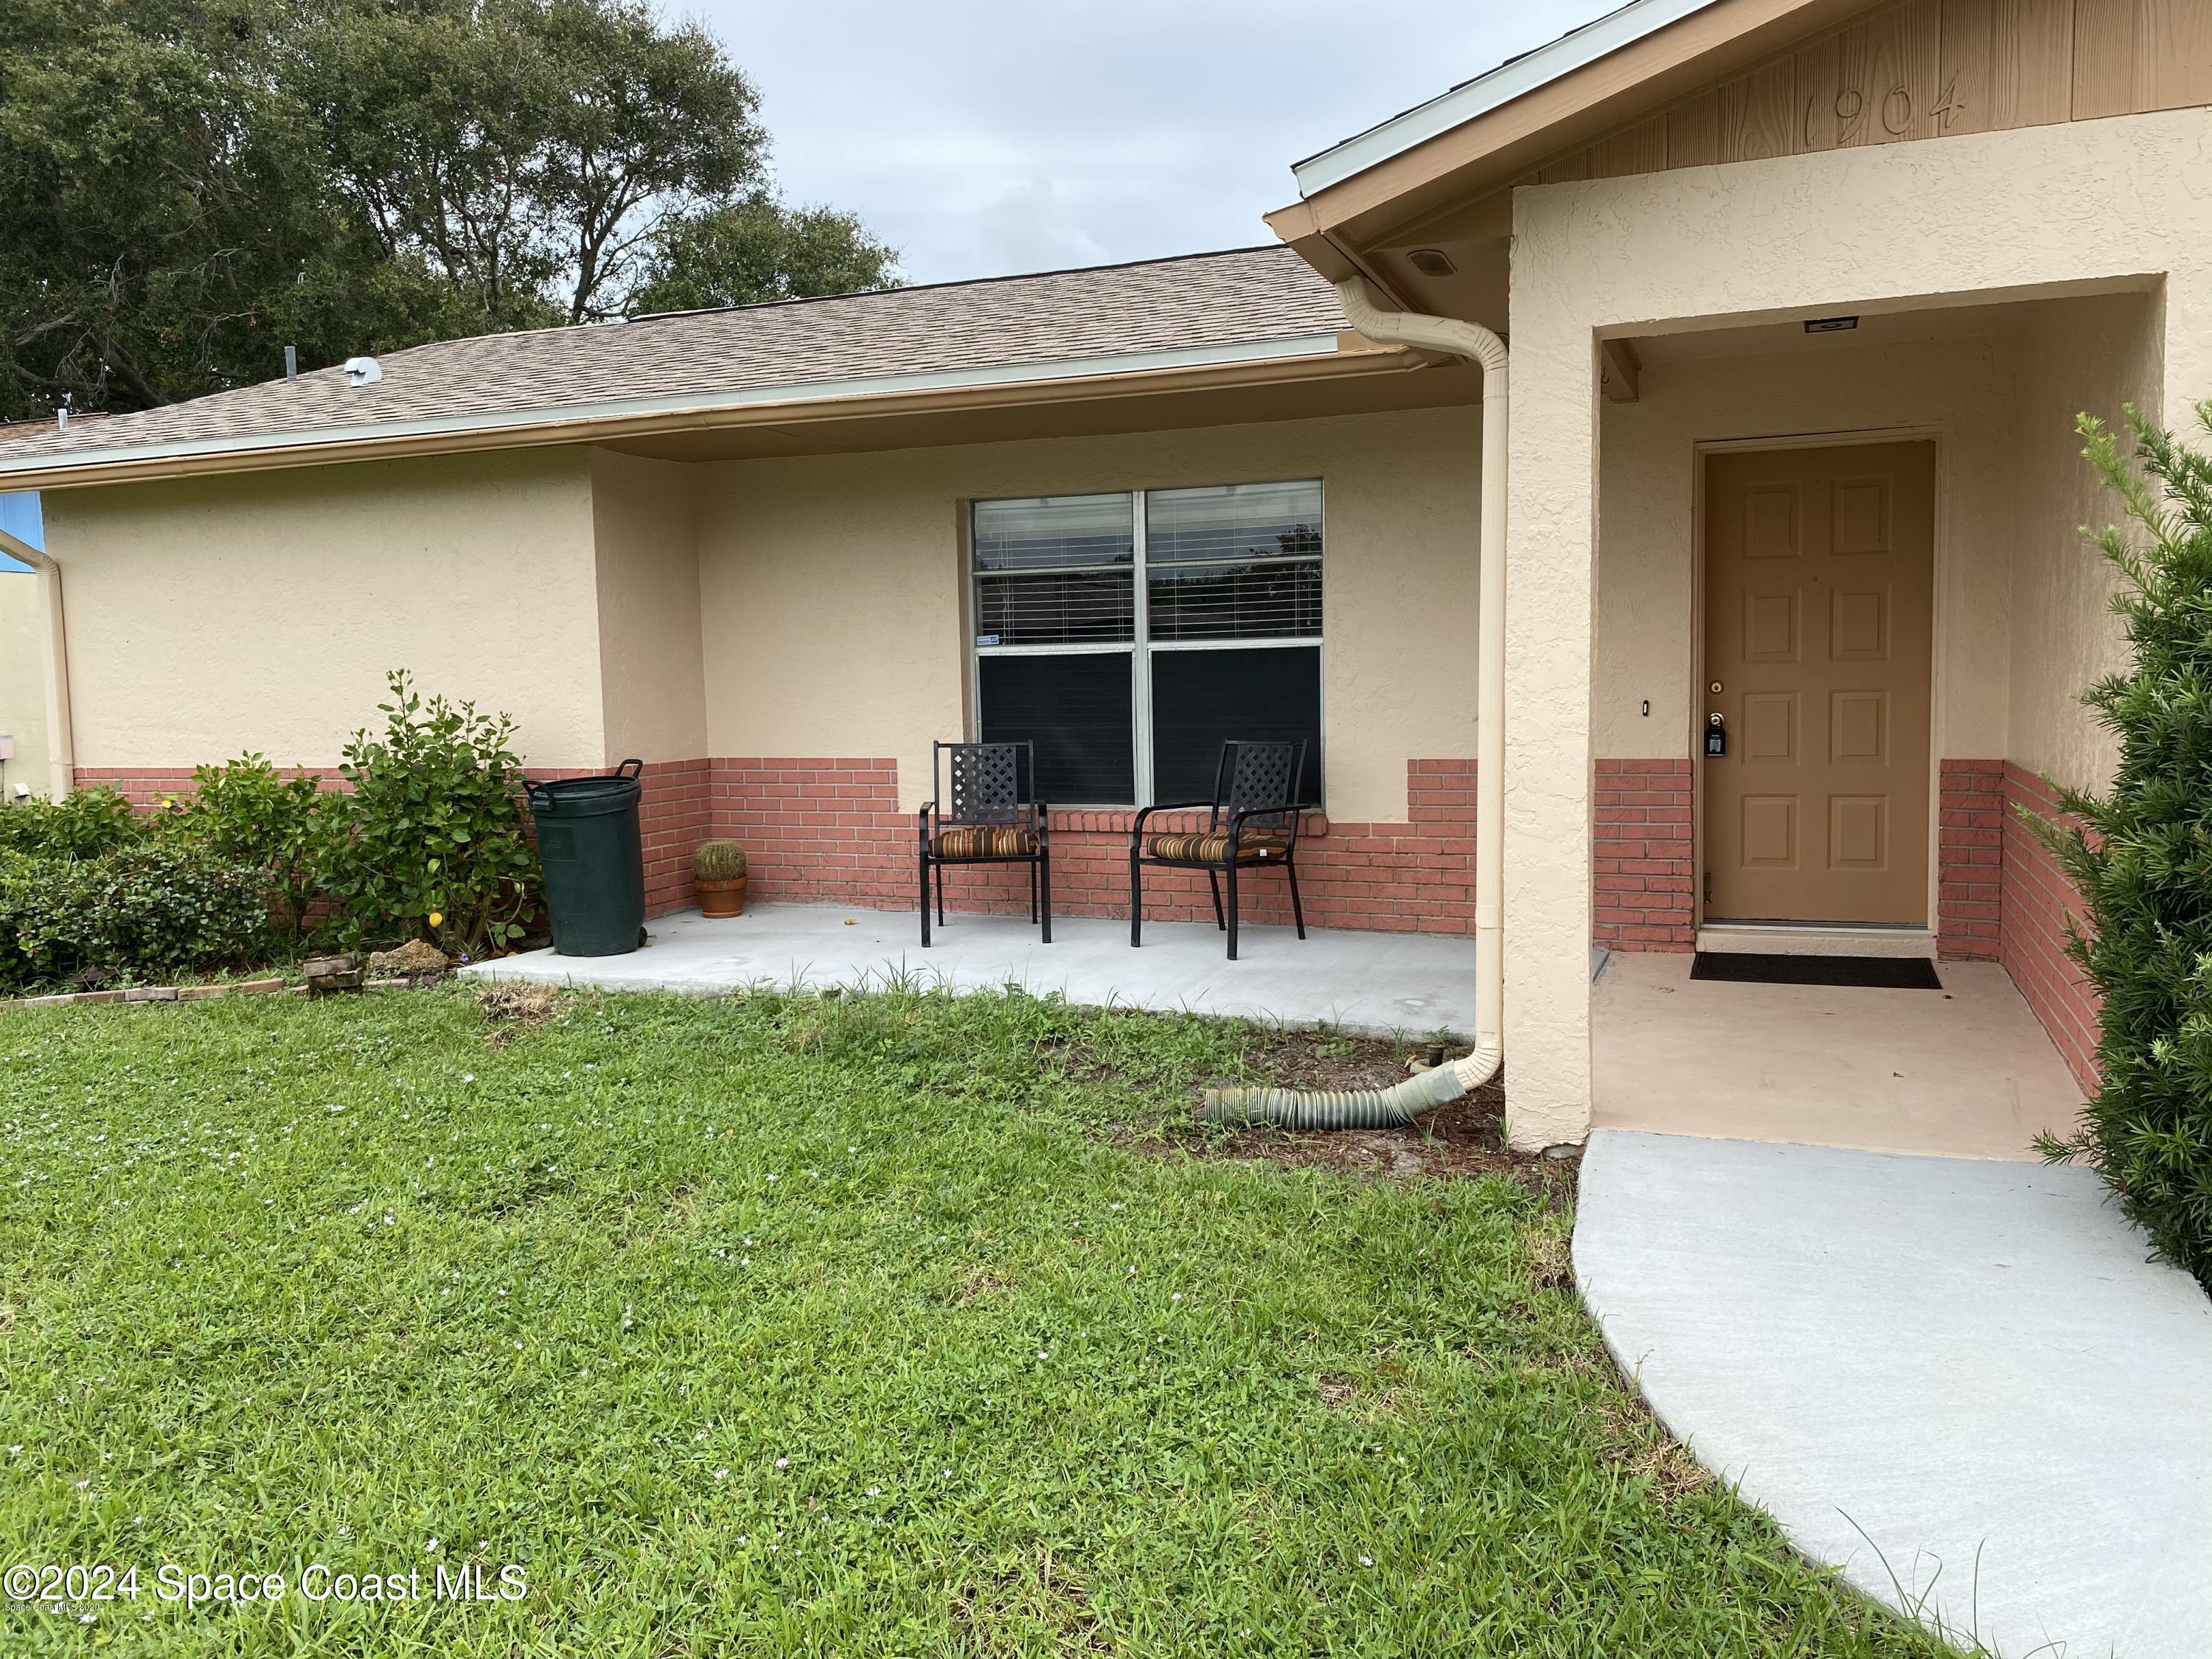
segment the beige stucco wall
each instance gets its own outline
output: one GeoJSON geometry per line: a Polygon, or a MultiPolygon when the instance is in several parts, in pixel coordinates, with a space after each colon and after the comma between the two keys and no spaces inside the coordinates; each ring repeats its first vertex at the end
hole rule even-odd
{"type": "Polygon", "coordinates": [[[2023,337],[2018,380],[2021,440],[2016,472],[2017,523],[2011,586],[2012,674],[2009,685],[2008,757],[2065,786],[2094,788],[2108,782],[2117,757],[2117,744],[2077,700],[2081,689],[2125,662],[2124,633],[2108,605],[2116,573],[2080,533],[2080,526],[2113,523],[2121,511],[2082,459],[2075,420],[2085,410],[2118,428],[2124,404],[2154,410],[2159,404],[2162,309],[2157,295],[2046,302],[2023,337]]]}
{"type": "Polygon", "coordinates": [[[708,726],[714,753],[725,756],[896,757],[904,806],[927,795],[931,740],[962,735],[970,654],[962,618],[963,502],[972,499],[1320,477],[1326,483],[1324,700],[1329,814],[1346,822],[1403,820],[1407,759],[1474,755],[1480,412],[1456,408],[1173,432],[948,447],[878,454],[721,463],[707,467],[699,495],[708,726]]]}
{"type": "Polygon", "coordinates": [[[684,465],[579,449],[325,468],[51,494],[46,532],[65,572],[79,766],[173,769],[256,749],[281,763],[328,766],[374,710],[386,666],[410,666],[420,686],[514,714],[528,761],[549,768],[721,756],[896,756],[909,805],[926,793],[929,741],[963,731],[969,658],[963,621],[962,503],[978,497],[1321,476],[1328,507],[1324,680],[1331,813],[1347,821],[1403,819],[1407,759],[1473,754],[1479,412],[1462,409],[864,455],[684,465]]]}
{"type": "Polygon", "coordinates": [[[410,668],[419,687],[516,716],[520,748],[532,764],[596,767],[605,757],[590,465],[583,451],[548,449],[50,492],[45,497],[46,545],[64,568],[77,766],[178,768],[258,749],[281,764],[331,764],[355,728],[376,722],[387,668],[410,668]]]}
{"type": "Polygon", "coordinates": [[[35,795],[49,793],[46,669],[38,578],[31,572],[0,571],[0,731],[15,737],[15,757],[4,764],[4,795],[12,800],[19,784],[27,784],[35,795]]]}
{"type": "Polygon", "coordinates": [[[1934,301],[2039,299],[2129,280],[2162,283],[2165,317],[2158,376],[2165,417],[2178,423],[2191,397],[2212,389],[2212,113],[2189,110],[1516,191],[1510,340],[1515,352],[1508,616],[1506,1007],[1510,1133],[1522,1146],[1579,1139],[1588,1128],[1590,1090],[1589,963],[1595,573],[1600,430],[1595,341],[1600,332],[1634,335],[1854,311],[1917,309],[1934,301]]]}
{"type": "Polygon", "coordinates": [[[651,761],[702,758],[709,755],[703,693],[696,509],[697,467],[594,450],[591,462],[600,681],[604,710],[605,760],[611,764],[630,756],[651,761]]]}

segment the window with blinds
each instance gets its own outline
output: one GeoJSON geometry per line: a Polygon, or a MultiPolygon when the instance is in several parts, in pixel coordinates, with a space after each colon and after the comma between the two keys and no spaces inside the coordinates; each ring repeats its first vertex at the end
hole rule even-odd
{"type": "Polygon", "coordinates": [[[1038,795],[1051,804],[1115,805],[1210,796],[1221,743],[1231,738],[1304,738],[1309,744],[1304,796],[1321,800],[1323,486],[1311,480],[975,502],[971,526],[977,727],[981,740],[1028,739],[1036,744],[1038,795]]]}

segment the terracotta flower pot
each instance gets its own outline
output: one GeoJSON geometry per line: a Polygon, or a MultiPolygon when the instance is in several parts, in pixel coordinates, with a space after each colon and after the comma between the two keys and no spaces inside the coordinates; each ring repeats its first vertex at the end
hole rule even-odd
{"type": "Polygon", "coordinates": [[[746,892],[747,877],[740,876],[732,879],[715,881],[695,878],[695,892],[704,917],[720,919],[741,915],[746,892]]]}

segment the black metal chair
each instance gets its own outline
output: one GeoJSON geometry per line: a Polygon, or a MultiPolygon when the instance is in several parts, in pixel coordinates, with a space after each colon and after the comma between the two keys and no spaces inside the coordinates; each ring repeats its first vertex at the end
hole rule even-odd
{"type": "Polygon", "coordinates": [[[1030,872],[1030,921],[1042,924],[1042,942],[1050,943],[1049,850],[1045,804],[1033,798],[1034,757],[1031,742],[933,744],[933,799],[918,811],[921,945],[929,948],[932,869],[936,869],[937,921],[945,925],[944,868],[992,864],[1027,864],[1030,872]]]}
{"type": "Polygon", "coordinates": [[[1206,871],[1218,923],[1227,934],[1227,959],[1237,957],[1239,871],[1279,867],[1286,873],[1298,939],[1305,938],[1294,859],[1301,812],[1314,805],[1302,799],[1307,743],[1229,741],[1223,745],[1212,800],[1157,804],[1138,811],[1129,841],[1132,947],[1140,946],[1142,908],[1141,871],[1145,866],[1206,871]],[[1153,812],[1194,810],[1211,809],[1204,831],[1146,834],[1146,821],[1153,812]]]}

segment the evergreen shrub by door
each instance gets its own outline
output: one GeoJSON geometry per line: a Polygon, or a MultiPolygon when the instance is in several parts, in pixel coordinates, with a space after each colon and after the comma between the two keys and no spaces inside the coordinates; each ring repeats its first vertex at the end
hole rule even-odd
{"type": "MultiPolygon", "coordinates": [[[[2123,501],[2136,533],[2109,526],[2092,538],[2123,578],[2112,605],[2125,621],[2132,665],[2095,683],[2081,699],[2119,738],[2118,769],[2106,792],[2057,791],[2066,817],[2031,820],[2085,901],[2089,927],[2073,936],[2068,948],[2102,999],[2101,1084],[2073,1140],[2044,1139],[2047,1156],[2081,1156],[2094,1164],[2162,1252],[2212,1286],[2212,459],[2128,408],[2131,453],[2094,417],[2081,418],[2087,459],[2123,501]]],[[[2212,399],[2197,406],[2200,423],[2212,434],[2212,399]]]]}

